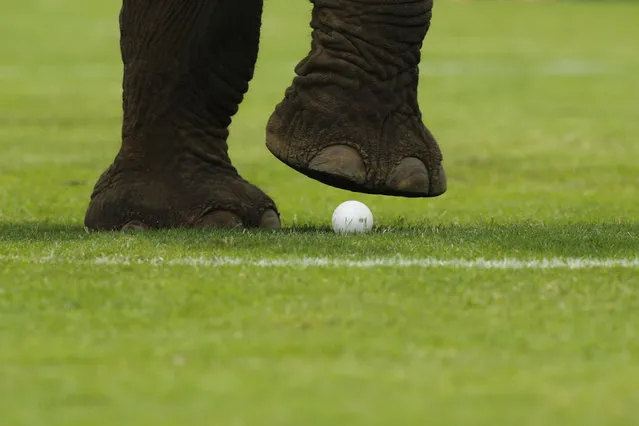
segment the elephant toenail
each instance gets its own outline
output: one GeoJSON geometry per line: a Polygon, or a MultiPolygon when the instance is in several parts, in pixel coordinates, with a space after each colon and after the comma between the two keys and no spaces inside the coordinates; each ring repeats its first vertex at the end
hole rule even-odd
{"type": "Polygon", "coordinates": [[[266,229],[279,229],[281,226],[279,215],[273,210],[269,208],[262,216],[261,221],[259,227],[266,229]]]}
{"type": "Polygon", "coordinates": [[[413,157],[408,157],[401,161],[391,174],[388,180],[388,184],[391,189],[400,193],[421,194],[425,195],[429,193],[429,176],[426,167],[422,161],[413,157]]]}
{"type": "Polygon", "coordinates": [[[359,184],[364,184],[366,179],[366,168],[360,155],[355,149],[345,145],[335,145],[324,149],[317,156],[313,158],[308,167],[313,171],[350,181],[359,184]]]}
{"type": "Polygon", "coordinates": [[[142,222],[137,220],[133,220],[124,225],[121,230],[124,231],[138,231],[147,230],[150,228],[142,222]]]}
{"type": "Polygon", "coordinates": [[[438,169],[437,174],[433,174],[431,181],[432,185],[431,190],[429,195],[432,197],[438,196],[446,192],[447,188],[447,181],[446,174],[442,165],[438,169]]]}
{"type": "Polygon", "coordinates": [[[195,223],[194,228],[205,228],[228,229],[241,228],[243,225],[242,221],[239,216],[231,212],[220,210],[208,214],[195,223]]]}

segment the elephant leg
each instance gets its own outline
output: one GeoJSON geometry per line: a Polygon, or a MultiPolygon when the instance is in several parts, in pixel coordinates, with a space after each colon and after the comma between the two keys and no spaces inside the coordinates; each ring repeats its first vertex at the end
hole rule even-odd
{"type": "Polygon", "coordinates": [[[442,164],[442,155],[435,139],[423,123],[417,97],[421,48],[430,24],[433,0],[311,0],[314,4],[311,25],[313,29],[311,52],[296,68],[296,76],[284,99],[276,108],[267,126],[267,145],[270,151],[283,162],[304,174],[329,185],[358,192],[409,197],[434,197],[446,192],[446,179],[442,164]]]}
{"type": "Polygon", "coordinates": [[[242,100],[253,74],[258,51],[263,0],[230,1],[226,0],[124,0],[120,16],[122,60],[124,64],[122,145],[113,163],[97,182],[84,220],[88,229],[105,230],[192,227],[280,227],[279,215],[273,201],[259,189],[241,178],[231,162],[227,152],[228,127],[242,100]]]}

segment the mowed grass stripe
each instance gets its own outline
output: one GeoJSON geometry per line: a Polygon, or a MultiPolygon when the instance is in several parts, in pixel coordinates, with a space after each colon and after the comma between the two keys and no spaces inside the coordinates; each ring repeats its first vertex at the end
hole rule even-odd
{"type": "Polygon", "coordinates": [[[520,259],[515,258],[489,259],[482,258],[470,259],[457,258],[441,259],[432,257],[422,258],[406,258],[398,257],[359,259],[339,259],[324,257],[253,258],[229,257],[185,257],[166,259],[162,257],[142,258],[132,258],[124,256],[103,256],[90,259],[69,258],[52,255],[44,257],[31,257],[0,255],[0,261],[6,262],[30,264],[108,265],[181,266],[204,267],[234,267],[238,266],[272,268],[358,268],[362,269],[383,267],[392,268],[404,268],[408,267],[427,268],[474,269],[516,270],[527,269],[537,270],[560,269],[578,270],[587,269],[639,269],[639,258],[623,258],[619,259],[609,258],[562,258],[520,259]]]}

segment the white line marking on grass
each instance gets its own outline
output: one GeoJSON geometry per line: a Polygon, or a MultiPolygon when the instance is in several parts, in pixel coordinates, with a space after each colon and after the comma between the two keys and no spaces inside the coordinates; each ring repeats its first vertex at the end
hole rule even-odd
{"type": "Polygon", "coordinates": [[[122,256],[104,256],[88,259],[81,259],[55,256],[54,254],[44,257],[33,257],[0,255],[0,261],[6,262],[30,264],[106,265],[119,266],[134,265],[207,267],[211,268],[222,267],[246,267],[302,269],[307,268],[357,268],[361,269],[380,268],[405,268],[410,267],[431,269],[436,268],[476,270],[549,270],[556,269],[575,270],[598,269],[639,269],[639,258],[614,259],[574,258],[517,259],[513,258],[495,259],[487,259],[481,258],[473,259],[453,258],[449,259],[427,258],[403,258],[399,257],[358,259],[340,259],[321,257],[290,257],[267,259],[223,257],[186,257],[167,259],[161,257],[147,258],[133,258],[122,256]]]}

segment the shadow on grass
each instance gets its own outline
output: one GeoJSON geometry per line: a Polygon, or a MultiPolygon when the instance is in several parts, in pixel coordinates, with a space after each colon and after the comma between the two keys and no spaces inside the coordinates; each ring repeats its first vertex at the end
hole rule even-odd
{"type": "Polygon", "coordinates": [[[585,256],[600,257],[616,255],[639,256],[639,224],[597,223],[555,223],[525,222],[508,224],[490,223],[427,225],[402,225],[379,228],[367,235],[335,235],[329,227],[307,225],[288,228],[279,231],[257,230],[246,231],[230,230],[174,230],[116,233],[88,233],[81,225],[39,222],[0,223],[0,244],[9,243],[15,250],[32,245],[76,243],[80,246],[87,243],[120,246],[121,240],[126,238],[141,250],[161,248],[208,254],[217,253],[262,255],[331,256],[429,256],[450,255],[470,257],[515,256],[519,254],[533,254],[545,256],[585,256]]]}
{"type": "Polygon", "coordinates": [[[5,222],[0,222],[0,242],[62,242],[86,239],[89,237],[83,226],[72,224],[41,222],[21,222],[17,223],[5,222]]]}
{"type": "Polygon", "coordinates": [[[210,238],[241,238],[245,236],[274,236],[321,234],[332,235],[333,233],[329,226],[299,226],[276,231],[268,230],[198,230],[184,229],[119,232],[91,232],[85,229],[82,225],[61,223],[28,221],[30,222],[0,222],[0,242],[29,243],[65,242],[87,240],[129,235],[141,239],[146,239],[163,242],[187,243],[195,238],[206,239],[210,244],[210,238]]]}

